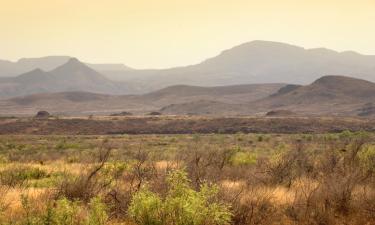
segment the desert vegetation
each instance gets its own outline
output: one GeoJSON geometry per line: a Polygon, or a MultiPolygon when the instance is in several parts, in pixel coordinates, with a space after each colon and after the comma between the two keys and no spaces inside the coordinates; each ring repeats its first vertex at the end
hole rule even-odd
{"type": "Polygon", "coordinates": [[[308,133],[338,133],[346,130],[355,131],[362,131],[375,132],[375,119],[371,118],[347,117],[339,117],[335,116],[325,117],[319,116],[315,117],[295,116],[269,116],[265,117],[259,116],[239,116],[235,117],[203,116],[191,115],[187,116],[169,115],[156,115],[140,116],[119,115],[103,116],[93,115],[77,117],[52,115],[52,117],[33,118],[27,117],[0,117],[0,135],[23,135],[27,134],[34,135],[109,135],[132,134],[209,134],[216,133],[225,134],[248,133],[279,133],[283,134],[308,133]]]}
{"type": "Polygon", "coordinates": [[[108,224],[151,225],[226,225],[259,224],[359,224],[375,224],[375,137],[374,133],[345,131],[340,133],[312,134],[247,134],[243,133],[227,134],[134,135],[76,136],[32,135],[0,136],[0,224],[50,225],[76,225],[80,224],[101,225],[108,224]]]}

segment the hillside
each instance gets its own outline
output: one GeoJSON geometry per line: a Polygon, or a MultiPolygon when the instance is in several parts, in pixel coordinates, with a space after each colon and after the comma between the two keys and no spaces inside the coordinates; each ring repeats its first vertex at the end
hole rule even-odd
{"type": "Polygon", "coordinates": [[[256,102],[256,106],[264,108],[273,108],[271,109],[279,108],[290,109],[314,114],[319,113],[330,112],[353,113],[354,110],[361,105],[371,102],[375,102],[375,83],[369,82],[364,80],[341,76],[325,76],[308,85],[297,88],[290,92],[277,94],[256,102]]]}
{"type": "Polygon", "coordinates": [[[173,105],[162,109],[169,114],[192,114],[192,110],[198,113],[210,111],[211,114],[228,115],[252,115],[256,114],[263,115],[270,111],[279,110],[287,110],[292,114],[295,112],[304,115],[332,115],[369,116],[374,115],[373,111],[373,103],[375,103],[375,83],[359,79],[342,76],[325,76],[308,85],[304,86],[294,86],[288,85],[280,89],[278,92],[267,97],[247,104],[229,104],[225,105],[212,102],[206,102],[206,104],[197,104],[197,102],[192,102],[183,104],[173,105]]]}
{"type": "Polygon", "coordinates": [[[364,105],[375,102],[375,83],[359,79],[342,76],[325,76],[308,85],[300,87],[286,93],[280,93],[255,102],[254,105],[259,108],[264,110],[277,109],[286,109],[301,112],[305,114],[328,114],[351,115],[358,115],[360,109],[364,107],[364,105]]]}
{"type": "MultiPolygon", "coordinates": [[[[68,92],[36,94],[0,101],[0,115],[31,115],[40,110],[46,110],[53,113],[69,115],[80,115],[89,114],[108,115],[112,113],[130,112],[136,115],[142,115],[152,111],[159,111],[164,114],[175,115],[210,115],[214,116],[263,115],[275,116],[302,115],[325,115],[362,116],[374,116],[375,92],[375,83],[359,79],[342,76],[325,76],[318,79],[309,85],[303,86],[298,85],[268,84],[208,87],[192,86],[181,85],[168,87],[157,91],[142,95],[111,95],[72,91],[68,92]]],[[[49,76],[39,71],[34,71],[31,75],[49,76]]],[[[25,79],[30,76],[24,76],[17,79],[25,79]]]]}
{"type": "Polygon", "coordinates": [[[241,115],[243,111],[243,105],[227,103],[215,101],[202,100],[193,101],[184,103],[176,104],[171,104],[160,109],[163,114],[174,115],[231,115],[241,115]]]}
{"type": "Polygon", "coordinates": [[[187,102],[203,100],[210,101],[228,103],[241,103],[245,102],[247,103],[256,100],[261,99],[275,93],[281,88],[285,86],[285,84],[248,84],[244,85],[221,86],[211,87],[192,86],[184,85],[178,85],[172,86],[156,91],[147,94],[141,95],[141,99],[145,101],[149,101],[160,105],[164,105],[174,103],[183,103],[187,102]]]}
{"type": "Polygon", "coordinates": [[[157,91],[142,95],[113,95],[97,94],[86,92],[73,92],[51,93],[36,94],[13,98],[6,100],[0,101],[0,115],[9,115],[16,114],[23,115],[27,114],[31,115],[40,110],[47,110],[53,113],[77,115],[82,114],[107,114],[125,111],[129,111],[136,114],[144,114],[151,111],[156,111],[171,104],[187,104],[194,101],[207,102],[216,102],[223,105],[230,103],[234,103],[249,102],[263,98],[276,92],[285,85],[281,84],[260,84],[258,85],[247,85],[220,87],[177,86],[170,87],[157,91]]]}

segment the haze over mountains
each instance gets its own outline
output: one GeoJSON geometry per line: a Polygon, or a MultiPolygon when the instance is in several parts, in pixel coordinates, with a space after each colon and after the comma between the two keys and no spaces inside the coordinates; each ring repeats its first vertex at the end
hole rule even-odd
{"type": "MultiPolygon", "coordinates": [[[[68,62],[72,57],[68,56],[45,56],[47,57],[35,58],[23,58],[17,61],[18,62],[13,62],[5,60],[0,60],[0,77],[12,77],[17,76],[21,74],[29,72],[36,69],[40,69],[45,71],[49,71],[54,69],[68,62]]],[[[95,70],[100,71],[117,71],[130,70],[130,68],[122,64],[94,64],[86,63],[89,67],[95,70]]]]}
{"type": "Polygon", "coordinates": [[[101,74],[74,58],[71,58],[64,64],[48,72],[46,72],[38,68],[15,77],[0,79],[0,96],[4,98],[9,97],[20,96],[38,93],[52,93],[70,91],[82,91],[112,94],[121,94],[126,92],[126,84],[119,82],[115,82],[110,80],[101,74]]]}
{"type": "Polygon", "coordinates": [[[368,80],[375,81],[375,56],[369,56],[363,55],[353,52],[344,52],[340,53],[329,49],[306,49],[299,47],[281,43],[261,41],[253,41],[222,52],[219,56],[207,60],[199,64],[190,66],[163,70],[139,70],[107,73],[107,75],[136,84],[146,90],[152,90],[161,88],[165,86],[181,84],[209,86],[226,85],[249,83],[282,83],[307,84],[312,82],[322,76],[333,74],[341,74],[351,76],[368,80]]]}
{"type": "MultiPolygon", "coordinates": [[[[306,49],[288,44],[264,41],[254,41],[237,46],[199,64],[190,66],[158,70],[135,70],[121,64],[87,64],[90,68],[94,69],[111,80],[124,82],[127,87],[126,93],[145,93],[174,85],[218,86],[258,83],[279,83],[308,84],[322,76],[335,74],[375,81],[375,56],[362,55],[354,52],[338,52],[324,48],[316,49],[306,49]]],[[[16,63],[12,63],[5,61],[0,61],[0,77],[15,76],[38,68],[48,72],[69,61],[69,57],[61,57],[48,57],[36,59],[23,59],[16,63]]]]}
{"type": "Polygon", "coordinates": [[[264,114],[271,110],[280,110],[307,115],[329,114],[370,116],[375,114],[375,84],[370,81],[375,81],[375,56],[367,56],[352,52],[338,52],[326,49],[306,49],[282,43],[259,41],[254,41],[227,50],[215,57],[196,65],[162,70],[140,70],[132,69],[121,64],[96,64],[82,63],[77,59],[63,56],[20,60],[15,63],[0,60],[0,100],[0,115],[33,114],[39,110],[48,110],[54,113],[63,114],[106,114],[114,112],[129,111],[140,115],[149,111],[159,111],[166,114],[244,115],[264,114]],[[338,76],[325,76],[336,73],[338,76]]]}
{"type": "Polygon", "coordinates": [[[132,83],[137,87],[147,90],[153,90],[176,84],[182,84],[208,86],[227,85],[250,83],[282,83],[307,84],[312,82],[322,76],[333,74],[340,74],[375,81],[375,56],[369,56],[363,55],[353,52],[342,52],[342,53],[327,49],[306,49],[291,45],[281,43],[261,41],[255,41],[243,44],[222,52],[219,56],[209,59],[199,64],[190,66],[161,70],[134,70],[118,72],[108,72],[107,76],[132,83]]]}

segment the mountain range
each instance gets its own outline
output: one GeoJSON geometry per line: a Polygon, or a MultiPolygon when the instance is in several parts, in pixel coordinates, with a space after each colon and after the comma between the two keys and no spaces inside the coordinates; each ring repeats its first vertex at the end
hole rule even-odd
{"type": "Polygon", "coordinates": [[[309,49],[282,43],[262,41],[254,41],[240,45],[228,50],[224,51],[218,56],[208,59],[200,64],[163,70],[133,70],[117,72],[116,71],[106,72],[104,74],[113,79],[125,81],[142,90],[150,91],[159,89],[167,86],[179,84],[210,86],[243,84],[246,83],[278,83],[309,84],[323,75],[340,74],[360,78],[375,82],[375,56],[359,54],[351,51],[339,52],[323,48],[309,49]]]}
{"type": "MultiPolygon", "coordinates": [[[[130,68],[122,64],[94,64],[84,63],[89,67],[106,77],[107,79],[127,87],[114,88],[115,93],[134,94],[142,94],[158,90],[169,86],[178,85],[207,86],[222,86],[244,84],[275,83],[309,84],[321,76],[335,74],[344,75],[367,80],[375,82],[375,56],[361,54],[351,51],[339,52],[323,48],[309,49],[283,43],[264,41],[252,41],[224,51],[217,56],[195,65],[167,69],[151,70],[139,70],[130,68]]],[[[0,77],[12,77],[38,69],[45,71],[51,71],[69,61],[70,57],[64,56],[56,56],[31,59],[22,59],[15,63],[0,60],[0,77]]],[[[104,87],[97,90],[83,88],[78,91],[90,91],[103,93],[108,87],[104,87]]],[[[9,83],[6,97],[24,95],[25,93],[17,93],[18,89],[9,94],[9,83]]],[[[0,83],[4,83],[9,78],[1,78],[0,83]]],[[[61,89],[63,91],[71,91],[73,88],[61,89]]],[[[114,94],[111,91],[105,94],[114,94]]],[[[36,90],[35,93],[41,90],[36,90]]]]}
{"type": "Polygon", "coordinates": [[[126,92],[126,84],[119,82],[115,82],[110,80],[101,74],[75,58],[71,58],[64,64],[52,70],[47,72],[38,68],[15,77],[4,78],[0,79],[0,97],[5,98],[9,97],[20,96],[38,93],[51,93],[71,91],[83,91],[110,94],[120,94],[126,92]]]}
{"type": "MultiPolygon", "coordinates": [[[[0,60],[0,77],[12,77],[17,76],[21,74],[29,72],[36,69],[40,69],[45,71],[49,71],[54,69],[68,62],[72,57],[68,56],[46,56],[48,57],[34,58],[22,58],[16,62],[12,62],[7,60],[0,60]]],[[[130,70],[132,69],[122,64],[96,64],[84,63],[89,67],[100,72],[103,71],[123,71],[130,70]]]]}
{"type": "Polygon", "coordinates": [[[367,56],[352,52],[338,52],[326,49],[308,49],[276,42],[254,41],[227,50],[215,57],[196,65],[162,70],[136,70],[121,64],[92,64],[80,62],[78,59],[64,56],[29,59],[22,59],[17,62],[0,61],[0,111],[0,115],[30,115],[39,110],[47,110],[56,114],[78,115],[87,114],[106,114],[127,111],[137,114],[142,114],[152,111],[158,111],[164,114],[233,115],[264,115],[271,111],[270,115],[299,115],[348,115],[371,116],[375,114],[375,56],[367,56]]]}

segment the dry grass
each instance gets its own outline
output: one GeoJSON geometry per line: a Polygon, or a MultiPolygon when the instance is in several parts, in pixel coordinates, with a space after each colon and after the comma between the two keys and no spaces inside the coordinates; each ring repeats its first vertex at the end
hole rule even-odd
{"type": "Polygon", "coordinates": [[[100,196],[108,206],[109,224],[132,224],[126,213],[133,194],[143,186],[147,186],[159,195],[164,196],[168,190],[165,178],[170,170],[185,169],[188,173],[193,187],[199,190],[201,183],[218,184],[220,191],[220,200],[232,206],[233,218],[232,225],[253,224],[284,224],[309,225],[320,224],[333,225],[346,223],[352,225],[375,224],[374,202],[375,198],[374,171],[363,166],[371,166],[371,161],[363,163],[362,150],[374,147],[374,134],[368,134],[363,145],[354,134],[289,135],[271,134],[249,134],[239,133],[230,135],[226,134],[193,135],[75,136],[0,136],[0,172],[11,171],[15,168],[37,168],[47,173],[45,177],[27,179],[18,186],[10,187],[4,184],[0,186],[1,201],[6,207],[2,214],[7,220],[20,221],[25,215],[25,210],[22,205],[22,196],[28,196],[29,200],[37,212],[45,212],[47,203],[62,197],[79,200],[86,208],[91,197],[100,196]],[[106,148],[112,149],[109,158],[103,157],[106,148]],[[103,166],[87,181],[91,174],[102,162],[103,166]]]}

